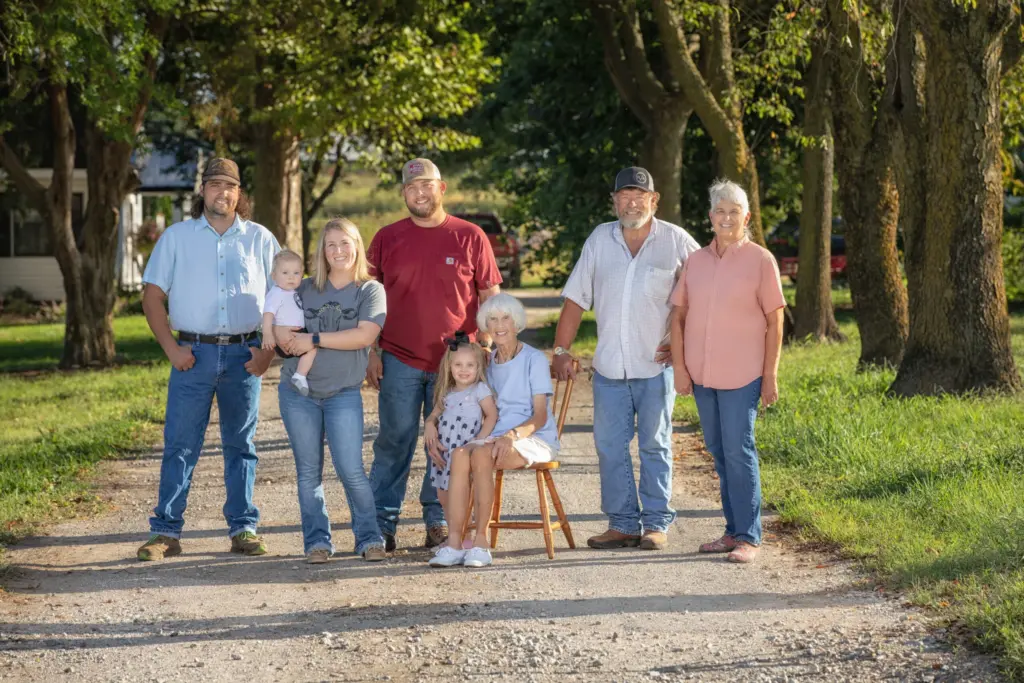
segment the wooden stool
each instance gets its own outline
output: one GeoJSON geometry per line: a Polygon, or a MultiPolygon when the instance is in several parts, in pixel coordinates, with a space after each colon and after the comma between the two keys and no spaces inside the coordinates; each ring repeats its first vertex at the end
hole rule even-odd
{"type": "MultiPolygon", "coordinates": [[[[528,469],[535,471],[539,501],[541,522],[501,522],[501,513],[504,470],[500,469],[496,471],[494,499],[488,527],[490,534],[490,547],[496,549],[499,529],[539,529],[543,531],[545,546],[549,559],[554,559],[553,531],[561,529],[570,548],[575,549],[574,539],[551,473],[560,467],[559,461],[552,461],[532,464],[528,469]],[[557,516],[557,521],[551,521],[547,497],[545,487],[550,494],[557,516]]],[[[561,438],[571,397],[574,381],[570,378],[566,383],[557,420],[557,435],[561,438]]],[[[463,538],[477,525],[469,523],[471,514],[467,514],[463,530],[463,538]]],[[[556,380],[552,405],[557,405],[560,385],[552,369],[552,378],[556,380]]],[[[471,481],[469,489],[469,511],[473,509],[475,487],[471,481]]],[[[573,372],[579,372],[579,362],[573,359],[573,372]]]]}

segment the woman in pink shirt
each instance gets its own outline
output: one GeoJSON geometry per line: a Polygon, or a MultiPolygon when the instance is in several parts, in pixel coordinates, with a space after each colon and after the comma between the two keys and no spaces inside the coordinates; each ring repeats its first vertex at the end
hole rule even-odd
{"type": "Polygon", "coordinates": [[[712,453],[719,478],[726,529],[723,537],[699,547],[702,553],[728,552],[728,561],[746,563],[756,558],[761,541],[761,497],[758,455],[753,437],[759,399],[766,407],[778,399],[777,369],[781,348],[784,301],[778,267],[773,256],[764,248],[750,241],[747,230],[750,217],[747,195],[739,185],[720,180],[710,187],[710,217],[715,236],[711,244],[688,257],[671,298],[673,308],[671,332],[675,388],[679,395],[694,394],[707,448],[712,453]]]}

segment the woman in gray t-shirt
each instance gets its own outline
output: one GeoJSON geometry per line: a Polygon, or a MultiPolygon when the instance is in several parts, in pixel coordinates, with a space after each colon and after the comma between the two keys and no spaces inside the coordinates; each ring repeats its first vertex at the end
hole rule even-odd
{"type": "Polygon", "coordinates": [[[326,224],[315,256],[314,277],[304,280],[297,291],[302,301],[307,331],[279,341],[288,353],[298,356],[317,346],[318,352],[308,375],[309,396],[300,396],[289,380],[296,369],[297,357],[285,360],[278,389],[280,411],[295,458],[305,554],[309,563],[325,563],[334,552],[322,482],[323,442],[326,437],[335,469],[345,491],[351,513],[356,552],[371,562],[385,559],[383,538],[377,522],[374,496],[363,465],[363,410],[360,388],[366,372],[369,347],[378,336],[385,321],[386,301],[383,286],[369,277],[364,245],[356,226],[346,219],[333,219],[326,224]]]}

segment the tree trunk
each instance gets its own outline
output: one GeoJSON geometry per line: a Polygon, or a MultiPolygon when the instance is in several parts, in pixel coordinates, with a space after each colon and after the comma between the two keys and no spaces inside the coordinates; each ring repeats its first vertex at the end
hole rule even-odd
{"type": "Polygon", "coordinates": [[[843,0],[829,0],[827,23],[836,53],[836,65],[832,79],[836,144],[835,148],[840,197],[845,225],[847,272],[861,343],[859,367],[897,366],[902,358],[907,332],[907,299],[900,272],[896,241],[900,211],[900,197],[897,187],[896,163],[901,148],[893,98],[900,63],[893,55],[893,49],[887,49],[886,75],[888,82],[884,88],[873,83],[869,65],[865,63],[858,15],[855,8],[845,9],[843,0]],[[873,92],[877,89],[886,93],[880,101],[873,92]]]}
{"type": "Polygon", "coordinates": [[[915,257],[907,260],[907,274],[910,284],[910,332],[907,349],[891,391],[898,396],[929,395],[987,390],[1018,391],[1022,385],[1012,354],[1001,257],[1003,223],[1001,173],[1000,65],[1003,40],[1012,18],[1009,0],[980,0],[972,10],[943,3],[911,3],[911,7],[924,38],[926,56],[924,86],[926,134],[926,199],[922,218],[907,226],[906,240],[915,257]]]}
{"type": "Polygon", "coordinates": [[[654,13],[670,69],[713,141],[718,152],[720,168],[725,176],[744,187],[748,195],[751,216],[750,229],[752,241],[765,246],[760,206],[759,182],[755,159],[745,140],[740,95],[735,83],[729,15],[731,9],[729,0],[716,0],[719,7],[711,23],[711,34],[704,42],[702,49],[714,50],[708,59],[713,71],[707,78],[701,74],[694,61],[687,41],[681,30],[681,22],[675,10],[667,0],[655,0],[653,4],[654,13]]]}
{"type": "Polygon", "coordinates": [[[681,194],[683,138],[693,109],[684,93],[671,81],[665,82],[656,76],[647,57],[635,5],[617,0],[604,0],[595,4],[593,9],[595,22],[603,46],[605,67],[621,98],[641,123],[647,133],[640,162],[653,176],[655,189],[661,194],[657,217],[678,225],[682,219],[681,194]]]}
{"type": "Polygon", "coordinates": [[[253,220],[269,229],[277,238],[281,245],[303,254],[301,189],[302,177],[298,137],[285,129],[281,129],[270,123],[261,123],[257,127],[254,151],[254,173],[253,220]]]}
{"type": "Polygon", "coordinates": [[[834,145],[829,97],[829,81],[832,62],[823,41],[818,39],[812,47],[812,55],[807,74],[804,133],[815,141],[803,151],[802,181],[803,185],[799,246],[799,268],[797,276],[796,308],[793,335],[798,340],[811,339],[816,341],[843,340],[834,316],[831,294],[831,246],[834,162],[834,145]]]}
{"type": "Polygon", "coordinates": [[[682,223],[681,198],[681,179],[684,138],[688,120],[692,110],[687,107],[665,108],[655,114],[653,125],[648,129],[643,153],[640,162],[653,176],[656,190],[660,195],[657,213],[658,218],[677,225],[682,223]]]}

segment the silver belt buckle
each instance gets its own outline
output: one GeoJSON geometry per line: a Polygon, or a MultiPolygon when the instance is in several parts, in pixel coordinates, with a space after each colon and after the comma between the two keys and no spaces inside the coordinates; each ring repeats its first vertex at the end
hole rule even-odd
{"type": "Polygon", "coordinates": [[[216,344],[222,346],[226,345],[230,345],[230,339],[231,335],[217,335],[217,340],[216,344]]]}

